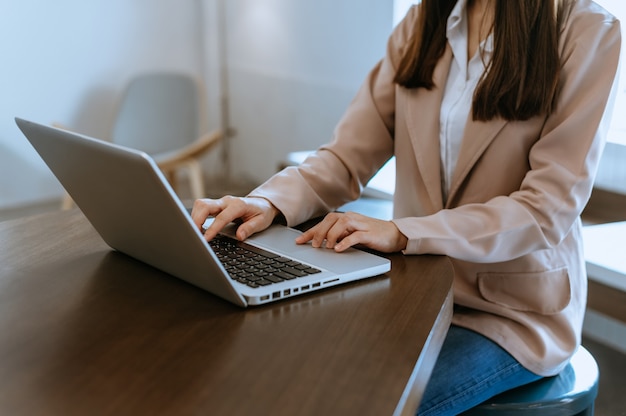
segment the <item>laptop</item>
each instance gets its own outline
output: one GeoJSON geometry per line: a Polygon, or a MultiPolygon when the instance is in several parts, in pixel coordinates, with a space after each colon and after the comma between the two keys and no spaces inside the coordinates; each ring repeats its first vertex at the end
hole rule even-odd
{"type": "Polygon", "coordinates": [[[377,255],[356,249],[341,253],[308,245],[297,245],[294,241],[300,231],[277,224],[241,243],[233,238],[236,225],[232,224],[211,242],[207,242],[192,220],[190,215],[152,158],[146,153],[64,130],[16,118],[18,126],[102,238],[110,247],[240,306],[259,305],[294,296],[385,273],[391,269],[389,260],[377,255]]]}

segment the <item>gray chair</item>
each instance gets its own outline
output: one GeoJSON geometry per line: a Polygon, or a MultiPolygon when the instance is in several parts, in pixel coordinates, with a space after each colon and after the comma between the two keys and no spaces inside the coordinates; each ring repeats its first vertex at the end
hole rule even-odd
{"type": "MultiPolygon", "coordinates": [[[[112,131],[111,141],[124,146],[144,151],[152,156],[175,190],[177,189],[177,173],[182,170],[187,170],[192,198],[196,199],[204,196],[203,174],[200,162],[201,157],[223,139],[223,133],[217,129],[201,135],[200,130],[204,98],[200,82],[188,74],[169,72],[157,72],[139,75],[131,79],[122,96],[112,131]]],[[[63,208],[72,207],[72,201],[67,195],[63,203],[63,208]]]]}
{"type": "Polygon", "coordinates": [[[595,359],[582,345],[572,358],[570,363],[556,376],[543,379],[535,382],[501,394],[462,414],[462,416],[520,416],[524,415],[543,416],[593,416],[595,400],[598,392],[599,371],[595,359]]]}

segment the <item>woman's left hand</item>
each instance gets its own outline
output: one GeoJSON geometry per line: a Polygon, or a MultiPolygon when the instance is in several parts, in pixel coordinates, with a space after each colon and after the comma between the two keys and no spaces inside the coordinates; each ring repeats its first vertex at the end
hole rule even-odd
{"type": "Polygon", "coordinates": [[[303,244],[311,241],[313,247],[318,248],[324,246],[337,252],[341,252],[355,245],[359,244],[378,251],[390,253],[400,251],[406,248],[408,240],[406,236],[402,234],[393,222],[376,219],[352,212],[338,213],[333,212],[328,214],[322,221],[305,232],[296,239],[296,243],[303,244]]]}

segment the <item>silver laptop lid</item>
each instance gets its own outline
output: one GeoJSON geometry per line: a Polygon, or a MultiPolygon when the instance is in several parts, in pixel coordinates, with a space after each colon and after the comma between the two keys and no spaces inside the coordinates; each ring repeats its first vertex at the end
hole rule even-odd
{"type": "Polygon", "coordinates": [[[219,262],[182,204],[153,160],[145,153],[67,131],[16,118],[17,125],[107,244],[111,247],[241,306],[246,306],[246,301],[234,288],[219,262]]]}

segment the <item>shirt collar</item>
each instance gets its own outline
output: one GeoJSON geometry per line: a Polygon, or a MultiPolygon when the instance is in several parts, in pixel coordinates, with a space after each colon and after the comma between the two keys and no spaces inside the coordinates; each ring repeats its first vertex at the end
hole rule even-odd
{"type": "Polygon", "coordinates": [[[467,0],[458,0],[455,6],[451,12],[448,18],[447,23],[447,33],[450,37],[451,32],[455,30],[459,30],[461,24],[465,19],[465,11],[467,0]]]}
{"type": "MultiPolygon", "coordinates": [[[[448,40],[457,38],[460,36],[466,40],[467,40],[467,18],[466,9],[468,0],[458,0],[450,14],[447,21],[447,36],[448,40]]],[[[484,53],[493,53],[493,33],[490,33],[488,37],[482,42],[480,46],[484,53]]]]}

